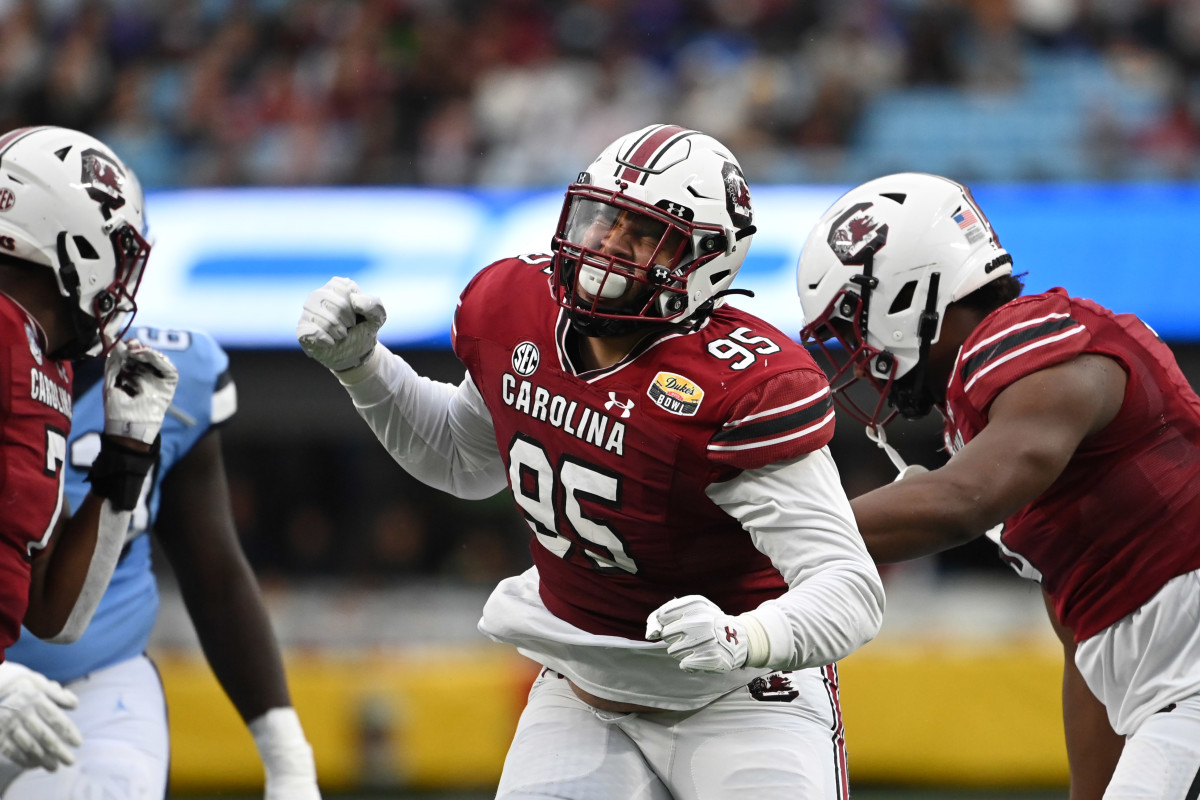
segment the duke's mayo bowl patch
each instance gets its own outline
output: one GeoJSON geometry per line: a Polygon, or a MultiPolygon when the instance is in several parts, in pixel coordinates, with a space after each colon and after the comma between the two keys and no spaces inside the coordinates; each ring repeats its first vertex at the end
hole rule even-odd
{"type": "Polygon", "coordinates": [[[695,382],[681,375],[670,372],[659,372],[647,390],[647,394],[655,404],[676,415],[692,416],[697,413],[705,393],[695,382]]]}

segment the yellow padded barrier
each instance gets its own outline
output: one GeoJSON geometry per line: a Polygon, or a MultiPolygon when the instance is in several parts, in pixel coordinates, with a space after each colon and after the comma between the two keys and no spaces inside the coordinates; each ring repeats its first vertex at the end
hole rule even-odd
{"type": "MultiPolygon", "coordinates": [[[[341,790],[365,786],[466,787],[494,785],[535,669],[531,663],[505,649],[484,646],[443,651],[400,652],[357,655],[290,654],[286,663],[293,701],[315,753],[322,788],[341,790]]],[[[255,788],[262,785],[262,771],[252,739],[203,660],[193,656],[155,655],[166,689],[171,731],[171,790],[188,791],[255,788]]]]}
{"type": "MultiPolygon", "coordinates": [[[[1021,644],[884,646],[875,642],[844,661],[840,668],[852,780],[884,783],[1010,787],[1066,785],[1067,774],[1059,707],[1061,651],[1037,643],[1021,644]]],[[[424,788],[488,787],[495,784],[535,666],[506,648],[484,645],[449,649],[361,654],[291,653],[286,661],[293,699],[316,754],[322,786],[329,790],[401,785],[424,788]]],[[[262,774],[252,740],[199,656],[158,654],[157,658],[166,688],[172,725],[172,791],[246,790],[261,786],[262,774]]]]}
{"type": "Polygon", "coordinates": [[[1017,787],[1067,786],[1068,773],[1061,715],[1061,648],[1032,642],[1028,644],[925,644],[905,646],[869,644],[840,663],[839,671],[847,733],[850,773],[853,780],[900,784],[1017,787]]]}

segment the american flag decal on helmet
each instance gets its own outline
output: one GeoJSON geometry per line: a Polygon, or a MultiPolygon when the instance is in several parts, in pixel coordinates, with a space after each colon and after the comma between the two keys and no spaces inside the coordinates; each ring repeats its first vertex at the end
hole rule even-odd
{"type": "Polygon", "coordinates": [[[622,165],[617,174],[620,180],[630,183],[644,183],[649,174],[658,171],[661,158],[677,142],[697,134],[696,131],[672,125],[663,125],[651,129],[617,155],[617,162],[622,165]]]}

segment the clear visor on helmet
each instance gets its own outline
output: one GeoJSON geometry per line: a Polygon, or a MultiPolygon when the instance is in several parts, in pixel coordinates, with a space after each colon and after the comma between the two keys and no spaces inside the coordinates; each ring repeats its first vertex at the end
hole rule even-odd
{"type": "Polygon", "coordinates": [[[150,243],[129,224],[117,227],[110,236],[113,247],[116,267],[113,281],[104,289],[96,293],[92,300],[91,312],[98,325],[101,349],[99,355],[107,354],[124,335],[132,323],[137,309],[135,299],[151,248],[150,243]]]}
{"type": "Polygon", "coordinates": [[[664,292],[683,297],[686,290],[686,276],[676,269],[690,257],[690,230],[669,214],[607,193],[573,193],[569,197],[555,242],[560,262],[556,274],[562,303],[578,310],[605,317],[644,317],[661,316],[656,303],[664,292]]]}
{"type": "Polygon", "coordinates": [[[868,344],[863,325],[863,299],[857,292],[844,289],[833,300],[822,315],[805,326],[801,333],[801,340],[816,349],[823,358],[835,401],[852,418],[870,427],[879,428],[889,423],[896,413],[888,408],[887,400],[896,376],[896,363],[893,355],[868,344]]]}

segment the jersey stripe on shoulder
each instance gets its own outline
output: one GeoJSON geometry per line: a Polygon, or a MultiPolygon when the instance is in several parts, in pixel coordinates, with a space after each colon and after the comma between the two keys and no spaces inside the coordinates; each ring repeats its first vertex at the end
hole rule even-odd
{"type": "Polygon", "coordinates": [[[1067,313],[1053,313],[1036,319],[1022,321],[988,337],[960,356],[960,377],[965,391],[970,389],[974,383],[995,368],[1017,357],[1036,349],[1084,332],[1086,328],[1067,313]]]}
{"type": "Polygon", "coordinates": [[[707,448],[711,452],[749,450],[767,447],[807,436],[834,422],[834,412],[829,387],[823,387],[820,391],[794,402],[768,409],[725,423],[720,431],[712,437],[707,448]]]}

